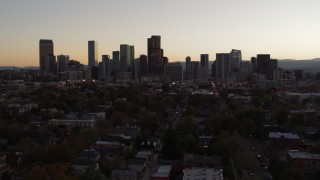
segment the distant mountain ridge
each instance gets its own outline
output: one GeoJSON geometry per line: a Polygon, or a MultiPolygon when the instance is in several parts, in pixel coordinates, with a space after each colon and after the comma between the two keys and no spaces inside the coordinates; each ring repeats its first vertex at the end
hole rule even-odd
{"type": "Polygon", "coordinates": [[[26,70],[39,70],[39,67],[33,66],[22,67],[12,66],[0,66],[0,70],[14,70],[12,69],[19,70],[23,69],[26,70]]]}
{"type": "Polygon", "coordinates": [[[314,58],[316,59],[304,60],[297,60],[287,59],[279,60],[278,63],[278,67],[290,70],[298,69],[314,71],[320,71],[320,58],[314,58]]]}

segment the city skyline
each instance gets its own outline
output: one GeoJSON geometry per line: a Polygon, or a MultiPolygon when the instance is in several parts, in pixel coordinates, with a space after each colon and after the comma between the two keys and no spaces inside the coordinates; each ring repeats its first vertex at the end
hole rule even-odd
{"type": "MultiPolygon", "coordinates": [[[[147,54],[147,38],[153,35],[160,35],[162,39],[161,45],[170,61],[184,61],[186,56],[190,56],[192,60],[200,60],[200,54],[209,54],[209,60],[213,60],[216,53],[230,52],[231,49],[241,49],[243,60],[248,60],[257,54],[267,53],[278,59],[310,59],[320,57],[320,53],[318,49],[320,45],[319,38],[320,26],[318,22],[320,2],[314,0],[306,2],[284,0],[280,2],[274,0],[266,2],[258,2],[250,0],[240,2],[229,0],[224,2],[210,1],[195,2],[191,1],[172,1],[151,2],[142,0],[137,2],[79,1],[40,1],[34,0],[25,2],[4,1],[0,3],[0,20],[2,27],[0,50],[0,65],[31,66],[39,66],[38,43],[40,39],[52,39],[55,47],[54,55],[66,54],[86,65],[88,61],[87,41],[92,40],[99,42],[98,53],[112,56],[112,51],[119,51],[120,44],[130,44],[135,46],[135,59],[142,54],[147,54]],[[107,12],[104,7],[110,7],[107,12]],[[155,16],[148,16],[151,12],[155,16]],[[124,11],[120,11],[123,7],[124,11]]],[[[99,54],[98,59],[101,63],[101,58],[99,54]]]]}

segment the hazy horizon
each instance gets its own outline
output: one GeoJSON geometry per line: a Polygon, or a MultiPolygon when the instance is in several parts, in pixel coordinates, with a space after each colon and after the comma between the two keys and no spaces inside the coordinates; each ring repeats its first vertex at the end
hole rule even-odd
{"type": "Polygon", "coordinates": [[[39,39],[53,39],[55,55],[66,54],[72,59],[79,60],[82,64],[87,64],[87,41],[92,40],[98,41],[99,61],[102,54],[112,55],[112,51],[119,50],[120,44],[129,44],[135,46],[135,55],[147,54],[147,39],[152,35],[160,35],[165,56],[171,61],[184,61],[185,57],[189,56],[194,60],[200,60],[200,54],[209,54],[209,60],[215,60],[215,53],[229,52],[233,49],[241,49],[244,61],[257,54],[267,53],[271,54],[271,58],[280,59],[312,59],[320,57],[319,49],[320,45],[320,26],[318,22],[320,1],[312,0],[306,2],[285,0],[281,1],[272,0],[266,1],[247,0],[243,1],[229,0],[223,1],[205,0],[201,1],[181,0],[173,1],[165,0],[157,2],[144,0],[132,1],[108,1],[103,0],[89,1],[82,0],[56,1],[42,0],[16,1],[5,0],[0,2],[0,21],[2,25],[0,56],[0,66],[39,66],[39,39]]]}

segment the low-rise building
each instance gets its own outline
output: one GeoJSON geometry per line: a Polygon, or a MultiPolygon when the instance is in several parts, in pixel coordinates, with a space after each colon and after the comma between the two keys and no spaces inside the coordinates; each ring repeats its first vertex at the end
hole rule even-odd
{"type": "Polygon", "coordinates": [[[111,175],[111,179],[114,180],[137,180],[137,175],[135,171],[133,170],[122,170],[114,169],[116,170],[112,170],[111,175]]]}
{"type": "Polygon", "coordinates": [[[189,169],[190,168],[183,170],[183,180],[205,180],[203,179],[210,180],[223,180],[223,169],[204,168],[193,168],[189,169]]]}
{"type": "Polygon", "coordinates": [[[270,132],[268,136],[268,138],[272,140],[273,146],[274,146],[280,149],[288,149],[295,150],[300,148],[301,144],[301,139],[298,135],[290,133],[272,132],[270,132]]]}
{"type": "Polygon", "coordinates": [[[220,157],[216,156],[207,156],[197,155],[189,154],[185,154],[183,164],[184,168],[204,167],[217,168],[221,168],[222,166],[222,160],[220,157]]]}
{"type": "Polygon", "coordinates": [[[74,127],[91,127],[95,126],[96,122],[96,120],[94,119],[52,119],[50,120],[49,121],[49,125],[53,125],[57,126],[64,125],[68,125],[74,127]]]}
{"type": "Polygon", "coordinates": [[[159,166],[157,170],[152,176],[152,180],[169,180],[170,178],[171,171],[172,167],[171,165],[163,165],[159,166]]]}
{"type": "Polygon", "coordinates": [[[94,170],[98,171],[99,169],[98,161],[100,157],[100,153],[96,151],[93,149],[85,149],[87,150],[83,150],[77,158],[74,166],[76,174],[80,175],[86,172],[87,169],[91,167],[94,167],[94,170]]]}
{"type": "Polygon", "coordinates": [[[123,155],[124,151],[128,150],[127,149],[125,145],[119,142],[115,141],[97,141],[94,146],[95,149],[102,154],[105,155],[112,157],[116,155],[120,156],[123,155]]]}

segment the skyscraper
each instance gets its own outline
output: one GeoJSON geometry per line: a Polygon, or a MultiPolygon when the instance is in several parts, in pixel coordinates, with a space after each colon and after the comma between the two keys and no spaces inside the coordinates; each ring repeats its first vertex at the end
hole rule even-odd
{"type": "Polygon", "coordinates": [[[98,45],[96,41],[88,41],[88,65],[92,67],[97,67],[98,65],[98,45]]]}
{"type": "Polygon", "coordinates": [[[57,64],[58,72],[63,72],[67,70],[67,66],[69,61],[69,56],[67,55],[58,55],[57,58],[57,64]]]}
{"type": "Polygon", "coordinates": [[[198,79],[199,75],[199,63],[200,65],[199,61],[191,61],[191,73],[192,79],[198,79]]]}
{"type": "Polygon", "coordinates": [[[139,75],[140,77],[145,76],[147,76],[148,72],[148,64],[147,60],[148,60],[146,55],[140,55],[140,59],[139,62],[140,66],[139,68],[140,72],[139,70],[139,75]]]}
{"type": "Polygon", "coordinates": [[[111,65],[110,56],[108,55],[102,55],[102,79],[106,79],[107,76],[110,76],[111,72],[111,65]]]}
{"type": "Polygon", "coordinates": [[[130,65],[131,61],[130,63],[131,56],[130,54],[131,50],[131,47],[129,45],[125,44],[121,44],[120,47],[120,72],[128,72],[130,65]]]}
{"type": "Polygon", "coordinates": [[[134,46],[130,46],[130,63],[127,65],[129,65],[128,70],[129,71],[131,72],[131,78],[137,78],[137,63],[135,57],[135,55],[134,46]]]}
{"type": "Polygon", "coordinates": [[[237,81],[239,77],[240,68],[240,64],[242,60],[242,57],[241,50],[232,49],[232,51],[230,53],[230,77],[232,81],[237,81]]]}
{"type": "Polygon", "coordinates": [[[185,75],[188,76],[192,75],[191,74],[191,57],[187,56],[186,59],[186,64],[185,62],[186,68],[185,74],[186,73],[185,75]]]}
{"type": "Polygon", "coordinates": [[[224,82],[229,80],[230,64],[230,54],[228,53],[217,53],[216,56],[215,67],[216,65],[216,80],[219,82],[224,82]]]}
{"type": "Polygon", "coordinates": [[[120,71],[120,52],[118,51],[113,51],[112,54],[112,67],[111,65],[112,69],[112,73],[115,77],[116,73],[120,71]]]}
{"type": "Polygon", "coordinates": [[[54,47],[53,42],[52,40],[40,39],[39,44],[39,63],[41,75],[43,75],[43,72],[49,70],[45,68],[46,64],[50,64],[45,62],[48,60],[48,56],[54,56],[54,47]]]}
{"type": "Polygon", "coordinates": [[[169,78],[170,80],[170,82],[174,82],[177,81],[181,82],[183,79],[183,71],[181,63],[169,63],[164,66],[164,77],[169,78]]]}
{"type": "Polygon", "coordinates": [[[151,38],[148,38],[148,74],[159,75],[163,74],[163,58],[162,60],[163,55],[163,51],[161,48],[161,36],[151,36],[151,38]]]}
{"type": "Polygon", "coordinates": [[[259,81],[268,80],[273,80],[277,79],[277,75],[278,63],[276,59],[272,59],[270,58],[270,54],[258,54],[257,57],[258,58],[252,57],[251,61],[253,66],[254,77],[254,81],[259,82],[259,81]]]}
{"type": "Polygon", "coordinates": [[[48,73],[56,74],[57,70],[57,67],[56,56],[49,56],[51,55],[47,56],[47,58],[45,62],[45,72],[50,72],[48,73]]]}
{"type": "Polygon", "coordinates": [[[200,65],[203,69],[204,68],[208,69],[209,58],[209,54],[201,54],[200,57],[201,61],[200,59],[200,65]]]}

